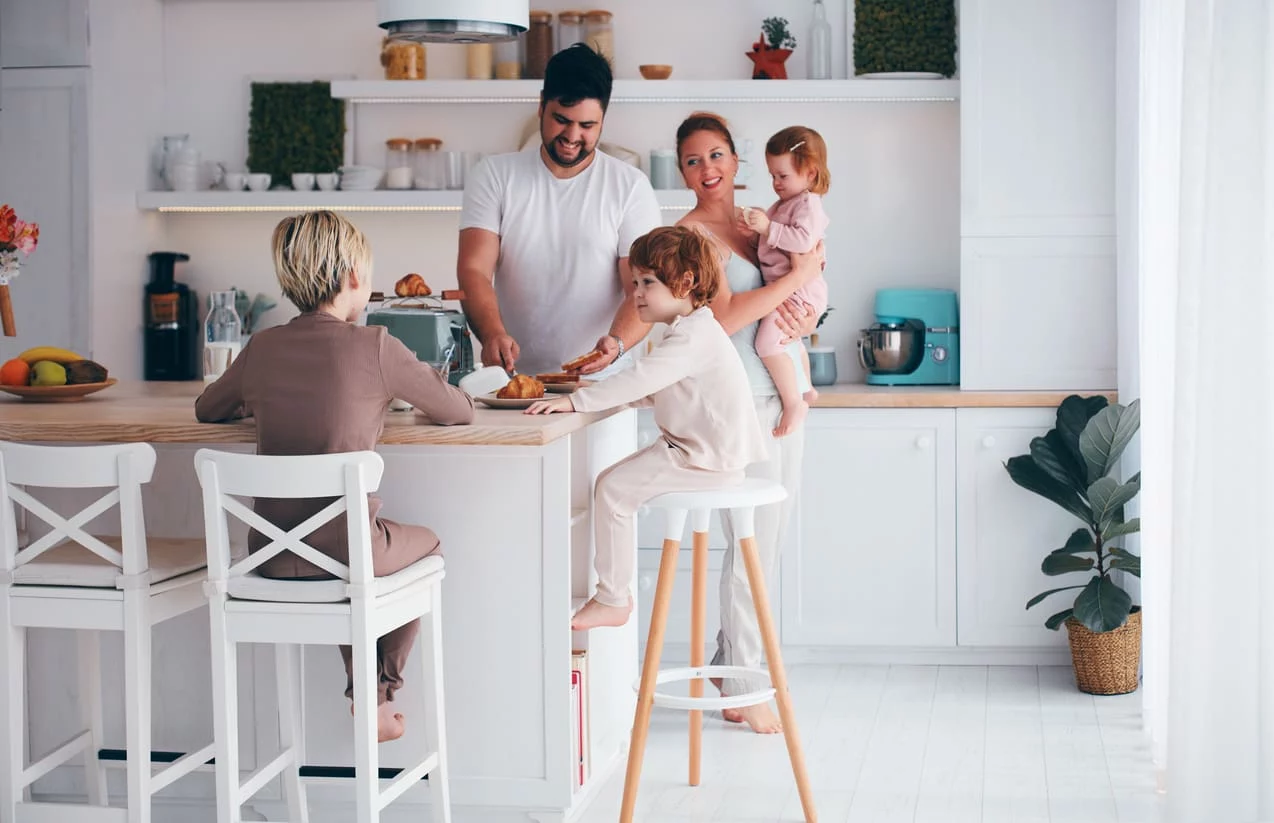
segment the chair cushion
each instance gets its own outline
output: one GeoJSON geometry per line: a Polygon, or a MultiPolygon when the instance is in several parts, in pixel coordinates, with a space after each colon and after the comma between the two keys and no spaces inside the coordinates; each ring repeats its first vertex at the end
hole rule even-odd
{"type": "MultiPolygon", "coordinates": [[[[14,585],[63,586],[115,589],[123,570],[73,541],[65,541],[41,554],[34,560],[16,568],[13,573],[14,585]]],[[[205,543],[203,539],[161,538],[147,537],[147,548],[149,563],[149,583],[153,585],[206,567],[205,543]]],[[[121,538],[117,536],[97,536],[101,541],[122,552],[121,538]]]]}
{"type": "MultiPolygon", "coordinates": [[[[227,585],[227,593],[232,598],[261,601],[312,603],[344,602],[348,600],[347,581],[340,579],[306,580],[289,580],[265,578],[254,572],[232,578],[227,585]]],[[[383,596],[442,571],[445,565],[442,555],[435,554],[426,557],[401,570],[390,575],[375,578],[372,597],[383,596]]]]}

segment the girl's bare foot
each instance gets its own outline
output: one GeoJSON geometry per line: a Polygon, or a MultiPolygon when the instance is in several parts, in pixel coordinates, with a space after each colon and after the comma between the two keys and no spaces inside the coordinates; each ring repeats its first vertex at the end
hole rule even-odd
{"type": "Polygon", "coordinates": [[[820,396],[818,391],[812,387],[803,394],[803,398],[808,404],[812,405],[818,398],[820,396]]]}
{"type": "Polygon", "coordinates": [[[593,628],[604,627],[618,627],[626,624],[633,608],[631,598],[626,606],[620,607],[603,604],[592,598],[576,612],[571,621],[571,629],[575,631],[585,631],[593,628]]]}
{"type": "Polygon", "coordinates": [[[774,437],[784,437],[796,431],[802,424],[809,410],[808,402],[802,401],[784,406],[778,422],[773,431],[774,437]]]}
{"type": "MultiPolygon", "coordinates": [[[[379,704],[377,712],[378,742],[385,742],[397,739],[403,735],[405,730],[405,722],[404,715],[395,711],[392,702],[387,702],[379,704]]],[[[356,711],[351,701],[350,714],[354,715],[356,711]]]]}

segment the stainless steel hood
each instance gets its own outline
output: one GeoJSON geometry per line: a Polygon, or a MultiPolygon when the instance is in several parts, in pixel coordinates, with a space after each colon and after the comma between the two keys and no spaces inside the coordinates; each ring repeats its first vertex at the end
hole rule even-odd
{"type": "Polygon", "coordinates": [[[391,39],[425,42],[458,43],[496,42],[514,39],[528,28],[528,0],[377,0],[378,24],[389,32],[391,39]]]}

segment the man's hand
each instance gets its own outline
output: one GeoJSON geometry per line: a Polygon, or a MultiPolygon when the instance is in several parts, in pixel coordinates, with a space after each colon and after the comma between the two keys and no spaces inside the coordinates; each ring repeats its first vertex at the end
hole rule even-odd
{"type": "Polygon", "coordinates": [[[539,400],[531,404],[524,412],[526,414],[548,414],[560,412],[571,412],[575,411],[569,395],[560,395],[554,398],[545,400],[539,400]]]}
{"type": "Polygon", "coordinates": [[[786,345],[813,332],[817,325],[818,318],[814,315],[813,308],[798,298],[792,297],[778,306],[777,311],[776,327],[783,333],[782,345],[786,345]]]}
{"type": "Polygon", "coordinates": [[[483,341],[481,353],[482,365],[487,366],[499,366],[508,371],[512,371],[520,354],[520,347],[514,338],[506,333],[493,336],[489,341],[483,341]]]}
{"type": "Polygon", "coordinates": [[[605,335],[598,340],[594,350],[602,353],[601,357],[586,365],[579,370],[580,375],[595,373],[607,367],[619,357],[619,347],[615,338],[611,335],[605,335]]]}

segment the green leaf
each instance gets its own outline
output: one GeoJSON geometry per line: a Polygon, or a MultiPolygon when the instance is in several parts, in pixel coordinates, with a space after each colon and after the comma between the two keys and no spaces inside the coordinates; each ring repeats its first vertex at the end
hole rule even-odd
{"type": "Polygon", "coordinates": [[[1103,538],[1107,540],[1121,536],[1136,533],[1140,531],[1140,518],[1134,518],[1125,522],[1116,522],[1103,531],[1103,538]]]}
{"type": "Polygon", "coordinates": [[[1057,630],[1065,621],[1065,620],[1073,615],[1073,608],[1068,608],[1051,616],[1046,620],[1045,627],[1051,630],[1057,630]]]}
{"type": "Polygon", "coordinates": [[[1083,469],[1067,450],[1056,430],[1052,430],[1043,437],[1035,437],[1030,444],[1030,455],[1037,465],[1053,478],[1081,495],[1085,493],[1087,486],[1083,469]]]}
{"type": "Polygon", "coordinates": [[[1124,549],[1117,547],[1112,547],[1110,551],[1112,558],[1108,566],[1113,569],[1119,569],[1140,578],[1141,564],[1140,558],[1124,549]]]}
{"type": "Polygon", "coordinates": [[[1093,578],[1076,598],[1074,606],[1074,616],[1091,631],[1100,633],[1116,629],[1126,621],[1131,611],[1132,601],[1127,592],[1104,575],[1093,578]]]}
{"type": "Polygon", "coordinates": [[[1009,459],[1005,465],[1014,483],[1049,500],[1088,523],[1092,522],[1092,513],[1089,507],[1076,491],[1058,481],[1038,466],[1030,456],[1018,456],[1009,459]]]}
{"type": "Polygon", "coordinates": [[[1075,589],[1081,589],[1085,586],[1076,585],[1052,589],[1035,596],[1026,604],[1025,608],[1029,609],[1042,601],[1047,597],[1059,592],[1075,589]]]}
{"type": "Polygon", "coordinates": [[[1090,551],[1096,551],[1096,545],[1092,533],[1086,528],[1080,528],[1071,534],[1066,543],[1062,548],[1054,551],[1054,553],[1066,552],[1069,553],[1074,553],[1090,551]]]}
{"type": "Polygon", "coordinates": [[[1054,576],[1074,572],[1085,572],[1091,570],[1095,564],[1095,558],[1089,557],[1080,557],[1073,554],[1055,552],[1046,556],[1041,565],[1041,570],[1045,575],[1054,576]]]}
{"type": "Polygon", "coordinates": [[[1101,477],[1090,486],[1087,495],[1092,507],[1093,522],[1097,524],[1104,537],[1106,530],[1114,523],[1122,520],[1122,507],[1139,493],[1139,478],[1135,477],[1122,485],[1112,477],[1101,477]]]}
{"type": "MultiPolygon", "coordinates": [[[[1103,396],[1082,397],[1078,395],[1070,395],[1062,401],[1057,410],[1056,426],[1062,442],[1070,452],[1078,463],[1085,465],[1085,459],[1080,449],[1080,437],[1088,423],[1095,415],[1108,406],[1108,400],[1103,396]]],[[[1085,483],[1089,479],[1085,468],[1085,483]]]]}
{"type": "Polygon", "coordinates": [[[1139,399],[1126,407],[1117,404],[1106,407],[1090,420],[1079,437],[1080,450],[1088,468],[1088,479],[1092,481],[1107,475],[1114,467],[1128,443],[1139,428],[1139,399]]]}

